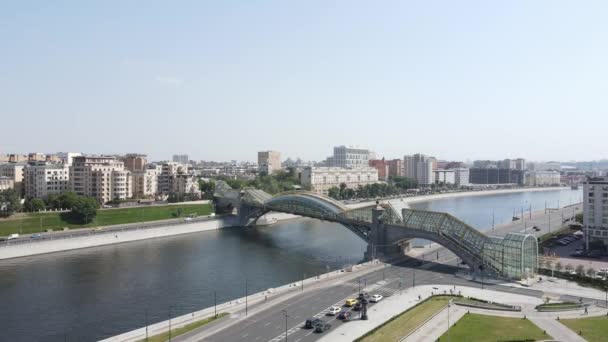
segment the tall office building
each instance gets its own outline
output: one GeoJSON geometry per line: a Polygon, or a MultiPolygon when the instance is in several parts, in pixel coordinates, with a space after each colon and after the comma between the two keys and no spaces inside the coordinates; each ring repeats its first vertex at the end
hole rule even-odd
{"type": "Polygon", "coordinates": [[[583,219],[583,223],[586,248],[589,249],[589,243],[595,240],[603,241],[605,245],[608,245],[608,177],[589,178],[583,185],[583,206],[584,212],[583,219]]]}
{"type": "Polygon", "coordinates": [[[124,163],[115,157],[107,156],[78,156],[73,158],[70,170],[70,186],[71,190],[80,195],[94,197],[101,203],[105,203],[115,199],[125,200],[132,197],[132,181],[131,172],[124,169],[124,163]]]}
{"type": "Polygon", "coordinates": [[[281,170],[281,156],[280,152],[274,151],[259,151],[258,154],[258,172],[270,174],[277,172],[281,170]]]}
{"type": "Polygon", "coordinates": [[[416,180],[418,184],[424,186],[429,185],[435,183],[435,176],[433,172],[433,168],[436,163],[436,158],[426,156],[422,154],[416,154],[411,156],[404,156],[404,160],[403,165],[404,169],[404,173],[406,177],[416,180]]]}
{"type": "Polygon", "coordinates": [[[173,162],[179,163],[182,164],[188,164],[189,162],[189,158],[187,154],[181,154],[179,155],[173,155],[173,159],[172,157],[173,162]]]}

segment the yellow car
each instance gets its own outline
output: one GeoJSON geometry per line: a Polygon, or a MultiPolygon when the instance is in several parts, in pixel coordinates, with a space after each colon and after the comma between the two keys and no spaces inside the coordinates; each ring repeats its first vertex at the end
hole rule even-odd
{"type": "Polygon", "coordinates": [[[347,307],[351,307],[355,305],[356,303],[357,305],[358,300],[353,298],[350,298],[346,300],[345,304],[347,307]]]}

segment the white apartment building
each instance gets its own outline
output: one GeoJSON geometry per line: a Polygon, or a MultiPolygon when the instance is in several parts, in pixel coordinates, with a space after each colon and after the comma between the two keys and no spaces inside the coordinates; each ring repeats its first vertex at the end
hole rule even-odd
{"type": "Polygon", "coordinates": [[[12,178],[0,176],[0,191],[2,191],[15,188],[14,187],[14,181],[12,178]]]}
{"type": "Polygon", "coordinates": [[[456,171],[455,172],[455,184],[458,186],[466,186],[470,185],[470,173],[468,168],[456,168],[452,170],[456,171]]]}
{"type": "Polygon", "coordinates": [[[349,188],[355,189],[360,185],[374,184],[378,182],[378,170],[370,167],[350,169],[330,167],[305,167],[301,173],[301,184],[306,187],[310,187],[311,191],[324,195],[328,195],[329,188],[338,187],[343,183],[349,188]]]}
{"type": "Polygon", "coordinates": [[[544,186],[557,185],[561,184],[561,177],[560,172],[556,171],[531,171],[526,174],[526,185],[531,186],[544,186]]]}
{"type": "Polygon", "coordinates": [[[271,174],[277,172],[281,170],[281,156],[280,152],[276,151],[259,151],[258,154],[258,158],[257,162],[258,166],[258,172],[262,173],[271,174]]]}
{"type": "Polygon", "coordinates": [[[367,149],[343,146],[334,147],[333,156],[328,158],[327,159],[327,167],[348,168],[369,168],[369,159],[375,159],[375,154],[367,149]]]}
{"type": "Polygon", "coordinates": [[[200,194],[198,183],[193,175],[189,173],[188,166],[180,163],[169,162],[161,165],[160,172],[157,177],[158,179],[158,185],[157,192],[163,194],[177,193],[184,194],[200,194]]]}
{"type": "Polygon", "coordinates": [[[124,169],[124,163],[115,157],[109,156],[75,156],[72,161],[72,165],[70,169],[70,190],[80,195],[94,197],[101,203],[106,203],[114,199],[119,199],[124,200],[132,197],[132,179],[131,172],[124,169]]]}
{"type": "Polygon", "coordinates": [[[152,198],[157,194],[158,190],[158,176],[161,170],[155,166],[142,169],[140,170],[132,171],[133,189],[133,196],[136,198],[152,198]]]}
{"type": "Polygon", "coordinates": [[[23,162],[17,162],[19,163],[14,163],[0,164],[0,177],[5,177],[11,179],[13,182],[13,187],[17,192],[18,194],[22,195],[23,189],[23,180],[24,176],[23,171],[27,163],[23,162]]]}
{"type": "Polygon", "coordinates": [[[419,185],[423,186],[427,186],[435,183],[435,176],[433,172],[434,168],[435,158],[426,156],[421,154],[416,154],[412,156],[404,156],[404,172],[406,177],[416,180],[419,185]]]}
{"type": "Polygon", "coordinates": [[[440,169],[433,171],[435,178],[435,183],[438,184],[454,184],[456,183],[455,178],[455,174],[456,174],[455,170],[447,169],[440,169]]]}
{"type": "Polygon", "coordinates": [[[24,196],[27,198],[38,198],[42,199],[51,194],[59,194],[69,190],[70,188],[69,178],[70,174],[70,169],[68,164],[52,164],[43,163],[28,165],[24,168],[24,196]]]}
{"type": "Polygon", "coordinates": [[[73,158],[78,156],[82,156],[82,154],[81,153],[71,152],[59,152],[55,154],[61,161],[64,164],[71,165],[72,163],[73,158]]]}
{"type": "Polygon", "coordinates": [[[588,250],[589,243],[595,240],[599,240],[603,241],[605,245],[608,245],[608,177],[589,178],[583,185],[583,207],[584,211],[583,220],[583,225],[585,233],[585,243],[588,250]]]}

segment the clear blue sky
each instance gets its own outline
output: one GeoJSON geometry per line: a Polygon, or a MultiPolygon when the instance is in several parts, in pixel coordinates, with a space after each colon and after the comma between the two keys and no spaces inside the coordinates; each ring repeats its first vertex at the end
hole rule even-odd
{"type": "Polygon", "coordinates": [[[255,160],[257,150],[276,149],[288,156],[319,160],[330,154],[334,145],[360,145],[390,158],[420,152],[446,159],[498,159],[521,156],[533,160],[579,160],[608,158],[608,2],[604,1],[304,1],[16,1],[0,3],[0,153],[38,151],[81,151],[87,153],[147,152],[153,159],[166,159],[175,153],[187,153],[194,159],[219,160],[255,160]]]}

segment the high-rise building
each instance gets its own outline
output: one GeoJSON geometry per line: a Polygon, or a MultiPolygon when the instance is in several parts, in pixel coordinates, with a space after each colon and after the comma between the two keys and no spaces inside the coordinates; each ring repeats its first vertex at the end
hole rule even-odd
{"type": "Polygon", "coordinates": [[[131,172],[124,169],[124,163],[115,157],[109,156],[78,156],[73,158],[70,170],[70,186],[71,190],[80,195],[94,197],[101,203],[106,203],[115,199],[125,200],[132,197],[132,181],[131,172]]]}
{"type": "Polygon", "coordinates": [[[274,151],[259,151],[258,154],[258,172],[262,173],[271,174],[277,172],[281,170],[281,156],[280,152],[274,151]]]}
{"type": "Polygon", "coordinates": [[[404,175],[403,162],[403,160],[399,159],[393,159],[387,161],[389,169],[389,177],[402,176],[404,175]]]}
{"type": "Polygon", "coordinates": [[[369,166],[375,168],[378,172],[378,179],[383,181],[387,181],[389,176],[389,167],[388,162],[386,162],[384,158],[382,159],[377,159],[369,160],[369,166]]]}
{"type": "Polygon", "coordinates": [[[126,169],[133,172],[136,171],[144,171],[145,167],[147,163],[147,155],[143,154],[138,154],[134,153],[132,154],[126,154],[122,159],[124,163],[126,169]]]}
{"type": "Polygon", "coordinates": [[[188,164],[189,162],[189,158],[187,154],[182,154],[178,155],[173,155],[172,159],[173,161],[174,162],[182,164],[188,164]]]}
{"type": "Polygon", "coordinates": [[[406,177],[416,180],[418,184],[424,186],[429,185],[435,183],[435,177],[433,171],[433,165],[437,162],[435,158],[426,156],[422,154],[416,154],[412,156],[404,156],[404,160],[403,164],[404,168],[404,173],[406,177]]]}
{"type": "Polygon", "coordinates": [[[603,241],[604,245],[608,245],[608,177],[589,178],[583,185],[583,223],[586,249],[589,250],[589,246],[590,242],[597,240],[603,241]]]}
{"type": "Polygon", "coordinates": [[[370,167],[349,169],[345,168],[319,167],[305,167],[301,173],[301,185],[308,187],[314,192],[324,195],[328,195],[329,188],[338,187],[343,183],[350,189],[355,189],[360,185],[374,184],[378,182],[378,170],[370,167]]]}
{"type": "Polygon", "coordinates": [[[525,159],[521,158],[519,158],[515,160],[515,168],[516,170],[520,170],[522,171],[526,170],[526,163],[525,159]]]}
{"type": "Polygon", "coordinates": [[[44,198],[52,194],[59,194],[69,190],[70,186],[69,179],[70,172],[69,165],[62,164],[36,163],[28,165],[24,168],[24,196],[27,198],[44,198]]]}
{"type": "Polygon", "coordinates": [[[367,149],[343,146],[335,146],[333,152],[333,156],[328,158],[326,163],[328,167],[351,168],[369,168],[369,159],[375,159],[375,154],[367,149]]]}

